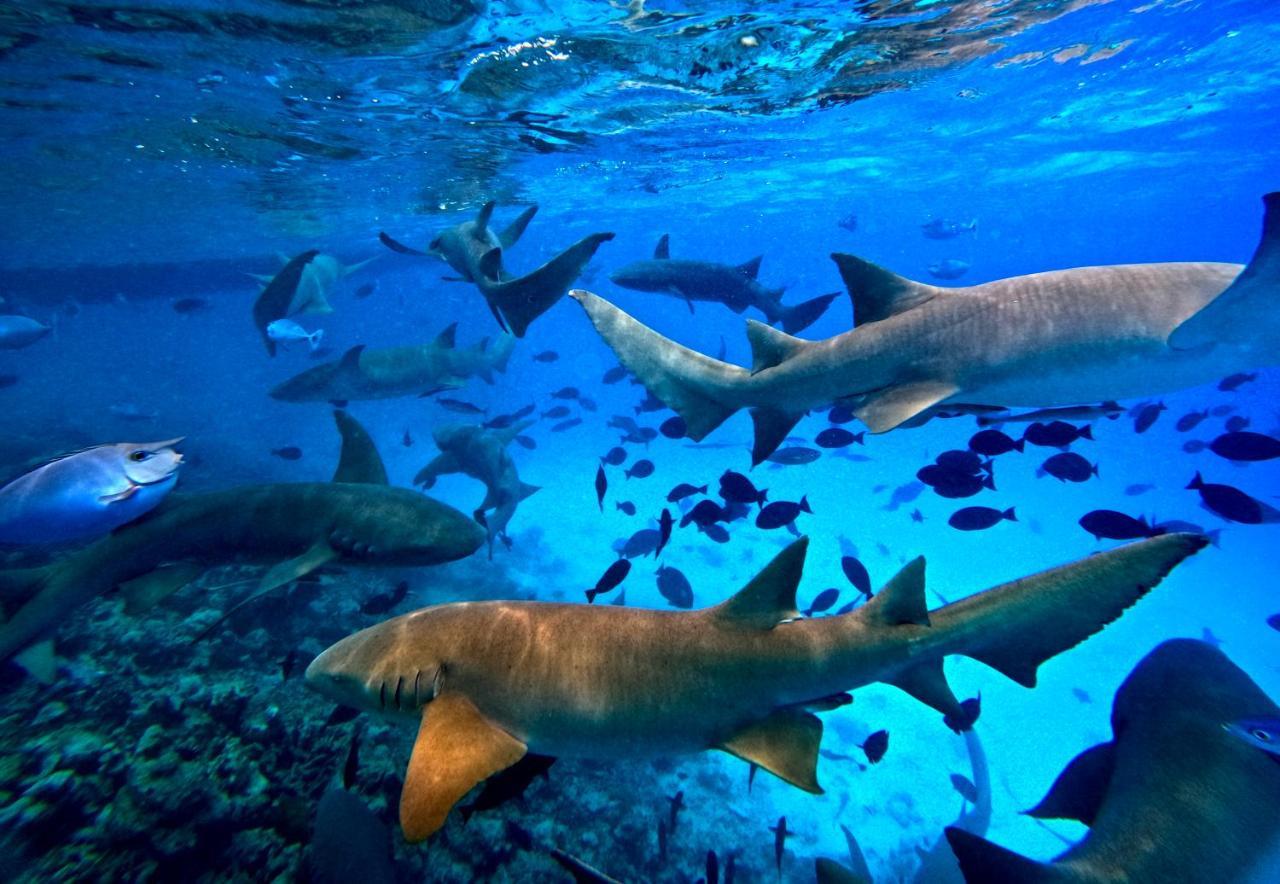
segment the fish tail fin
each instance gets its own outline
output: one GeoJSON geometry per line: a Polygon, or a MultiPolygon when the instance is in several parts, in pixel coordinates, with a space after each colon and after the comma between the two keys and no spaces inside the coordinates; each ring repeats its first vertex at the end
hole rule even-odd
{"type": "Polygon", "coordinates": [[[956,827],[946,827],[945,834],[966,881],[985,882],[992,884],[1046,884],[1069,880],[1061,870],[1001,847],[983,838],[956,827]]]}
{"type": "Polygon", "coordinates": [[[324,334],[324,329],[318,329],[307,336],[311,352],[315,352],[321,345],[324,334]]]}
{"type": "Polygon", "coordinates": [[[1189,349],[1215,342],[1228,343],[1243,339],[1273,341],[1280,335],[1280,328],[1270,309],[1280,291],[1280,191],[1264,195],[1264,217],[1262,233],[1256,250],[1249,262],[1224,291],[1177,327],[1169,336],[1168,345],[1175,349],[1189,349]],[[1240,317],[1248,317],[1248,322],[1243,322],[1240,317]]]}
{"type": "Polygon", "coordinates": [[[485,295],[501,313],[511,331],[517,338],[523,337],[530,324],[558,301],[573,283],[601,244],[614,238],[614,234],[610,232],[593,234],[585,237],[539,268],[523,276],[488,284],[485,295]]]}
{"type": "Polygon", "coordinates": [[[1174,567],[1208,543],[1204,536],[1178,533],[1141,540],[987,590],[929,613],[930,621],[942,654],[961,654],[985,663],[1025,687],[1035,687],[1038,666],[1100,631],[1155,587],[1174,567]]]}
{"type": "Polygon", "coordinates": [[[609,302],[589,292],[578,289],[569,293],[583,308],[597,331],[623,364],[644,386],[648,392],[677,412],[686,424],[686,435],[695,442],[702,440],[741,406],[734,402],[736,389],[748,380],[749,374],[745,369],[717,360],[677,344],[644,325],[609,302]]]}
{"type": "Polygon", "coordinates": [[[777,317],[781,323],[784,331],[789,334],[797,334],[809,326],[823,315],[833,301],[839,296],[839,292],[819,296],[792,306],[782,306],[777,317]]]}

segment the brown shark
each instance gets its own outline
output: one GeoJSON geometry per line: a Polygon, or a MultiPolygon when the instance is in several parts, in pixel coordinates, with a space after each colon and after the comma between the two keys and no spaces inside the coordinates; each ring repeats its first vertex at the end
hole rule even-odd
{"type": "Polygon", "coordinates": [[[571,293],[620,360],[654,395],[681,415],[693,440],[701,440],[738,409],[750,408],[755,428],[754,463],[767,457],[808,410],[844,401],[873,433],[882,433],[944,408],[1073,406],[1155,394],[1205,383],[1236,371],[1280,363],[1280,312],[1273,307],[1280,294],[1280,193],[1266,195],[1262,239],[1249,265],[1201,262],[1087,267],[1008,278],[965,288],[945,288],[912,281],[851,255],[832,255],[853,299],[856,328],[821,341],[805,341],[755,321],[747,322],[753,364],[749,371],[688,349],[660,335],[598,296],[578,289],[571,293]]]}
{"type": "Polygon", "coordinates": [[[41,645],[21,661],[38,676],[48,677],[52,663],[52,634],[77,607],[119,586],[130,610],[148,607],[197,577],[207,568],[238,561],[272,564],[246,602],[331,563],[410,566],[438,564],[469,556],[485,541],[482,529],[464,514],[416,491],[388,486],[382,463],[362,427],[343,412],[336,413],[344,450],[333,483],[270,484],[192,495],[173,494],[149,515],[44,568],[0,572],[0,599],[8,616],[0,625],[0,662],[41,645]]]}
{"type": "Polygon", "coordinates": [[[494,233],[489,226],[496,203],[490,201],[483,206],[475,218],[444,230],[430,242],[427,253],[405,246],[383,233],[379,237],[385,245],[398,253],[435,257],[444,261],[458,274],[461,281],[475,284],[501,327],[518,338],[523,337],[529,325],[559,300],[578,277],[601,244],[615,237],[610,231],[588,235],[542,266],[522,276],[515,276],[507,272],[503,263],[504,251],[518,241],[537,209],[536,205],[528,208],[501,233],[494,233]]]}
{"type": "Polygon", "coordinates": [[[815,769],[823,725],[810,709],[833,709],[847,691],[876,681],[892,684],[957,721],[967,717],[943,675],[943,657],[959,653],[985,662],[1021,684],[1034,687],[1038,665],[1077,644],[1115,619],[1206,541],[1198,536],[1174,534],[1145,540],[997,587],[933,611],[926,611],[923,558],[912,561],[872,600],[849,615],[802,619],[794,601],[808,543],[803,537],[781,553],[741,591],[717,607],[689,612],[514,601],[444,604],[397,617],[348,637],[323,652],[307,669],[307,684],[344,704],[412,716],[421,722],[400,802],[401,823],[409,840],[421,840],[441,828],[454,804],[476,784],[532,752],[554,756],[629,757],[723,749],[811,793],[820,793],[815,769]]]}
{"type": "Polygon", "coordinates": [[[1048,864],[1009,851],[960,829],[947,829],[947,835],[969,884],[1008,882],[1031,884],[1105,882],[1276,882],[1280,877],[1280,771],[1273,757],[1231,734],[1224,726],[1240,718],[1278,716],[1280,709],[1247,675],[1214,646],[1194,639],[1165,641],[1143,659],[1118,689],[1112,711],[1113,740],[1085,751],[1068,764],[1039,805],[1027,813],[1037,817],[1075,819],[1091,827],[1087,837],[1048,864]]]}

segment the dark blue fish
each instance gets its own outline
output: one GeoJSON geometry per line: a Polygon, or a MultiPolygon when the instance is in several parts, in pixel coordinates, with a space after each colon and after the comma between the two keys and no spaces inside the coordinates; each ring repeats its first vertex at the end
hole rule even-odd
{"type": "Polygon", "coordinates": [[[1233,415],[1224,424],[1225,429],[1229,432],[1239,432],[1244,430],[1249,426],[1251,422],[1250,418],[1244,415],[1233,415]]]}
{"type": "Polygon", "coordinates": [[[853,412],[846,406],[838,405],[831,408],[828,414],[828,419],[831,424],[842,424],[850,422],[856,418],[853,412]]]}
{"type": "Polygon", "coordinates": [[[674,524],[674,519],[668,509],[664,508],[661,513],[659,519],[659,532],[660,538],[659,543],[655,551],[655,558],[661,555],[662,551],[670,539],[674,524]]]}
{"type": "Polygon", "coordinates": [[[673,503],[694,495],[705,495],[707,492],[707,485],[695,486],[689,483],[680,483],[668,493],[666,500],[673,503]]]}
{"type": "Polygon", "coordinates": [[[977,432],[969,441],[968,446],[971,451],[986,457],[993,457],[1013,451],[1023,451],[1025,443],[1021,440],[1015,440],[1002,431],[994,429],[987,429],[977,432]]]}
{"type": "Polygon", "coordinates": [[[690,583],[683,573],[676,568],[663,565],[656,571],[657,587],[661,595],[675,608],[688,609],[692,607],[694,600],[693,590],[690,583]]]}
{"type": "Polygon", "coordinates": [[[725,501],[749,504],[754,503],[763,506],[767,499],[767,490],[756,488],[749,478],[742,474],[734,471],[726,471],[719,479],[719,494],[725,501]]]}
{"type": "Polygon", "coordinates": [[[968,698],[960,703],[960,708],[958,712],[944,715],[944,724],[957,733],[970,730],[979,718],[981,713],[981,696],[974,698],[968,698]]]}
{"type": "Polygon", "coordinates": [[[548,350],[535,354],[532,358],[534,361],[542,363],[549,363],[557,361],[559,357],[559,355],[556,351],[548,350]]]}
{"type": "Polygon", "coordinates": [[[887,511],[896,511],[901,505],[915,500],[927,486],[921,481],[912,481],[895,488],[888,504],[883,508],[887,511]]]}
{"type": "Polygon", "coordinates": [[[953,513],[947,522],[951,527],[964,531],[973,531],[989,529],[1002,521],[1017,521],[1014,508],[1009,508],[1002,511],[991,507],[972,506],[963,508],[953,513]]]}
{"type": "Polygon", "coordinates": [[[659,426],[659,431],[663,436],[673,439],[679,439],[685,437],[687,429],[684,419],[677,415],[666,420],[659,426]]]}
{"type": "Polygon", "coordinates": [[[520,434],[515,437],[514,441],[522,447],[528,450],[533,450],[537,448],[537,443],[535,439],[527,435],[520,434]]]}
{"type": "Polygon", "coordinates": [[[791,525],[801,513],[813,513],[805,495],[799,502],[783,501],[777,501],[768,504],[761,509],[755,521],[756,527],[769,530],[791,525]]]}
{"type": "Polygon", "coordinates": [[[284,460],[291,461],[298,461],[303,455],[302,450],[296,446],[289,446],[270,450],[272,455],[284,460]]]}
{"type": "Polygon", "coordinates": [[[1253,462],[1270,460],[1280,457],[1280,441],[1268,435],[1245,431],[1235,431],[1220,435],[1209,444],[1209,449],[1221,457],[1234,461],[1253,462]]]}
{"type": "Polygon", "coordinates": [[[883,758],[887,752],[889,741],[889,734],[887,730],[880,730],[869,735],[863,743],[859,746],[865,754],[869,763],[878,764],[883,758]]]}
{"type": "Polygon", "coordinates": [[[1235,391],[1243,384],[1254,381],[1258,378],[1258,373],[1235,373],[1224,378],[1219,382],[1218,389],[1225,392],[1235,391]]]}
{"type": "Polygon", "coordinates": [[[638,478],[642,479],[651,476],[655,470],[655,466],[652,461],[646,460],[638,460],[634,464],[624,472],[627,478],[638,478]]]}
{"type": "Polygon", "coordinates": [[[450,398],[437,398],[434,401],[446,409],[455,413],[471,415],[480,415],[485,413],[486,409],[467,401],[450,398]]]}
{"type": "Polygon", "coordinates": [[[596,476],[595,475],[594,485],[597,496],[599,509],[603,513],[603,502],[608,486],[607,477],[602,465],[598,465],[596,476]]]}
{"type": "Polygon", "coordinates": [[[376,283],[366,283],[357,288],[355,295],[355,299],[363,299],[368,297],[374,293],[376,289],[376,283]]]}
{"type": "Polygon", "coordinates": [[[625,367],[618,365],[606,371],[602,378],[603,384],[613,384],[623,379],[628,373],[625,367]]]}
{"type": "Polygon", "coordinates": [[[579,398],[579,406],[585,411],[594,413],[594,412],[598,411],[598,406],[594,400],[584,396],[579,398]]]}
{"type": "Polygon", "coordinates": [[[850,212],[844,216],[837,222],[837,226],[849,232],[856,232],[858,225],[858,215],[854,212],[850,212]]]}
{"type": "Polygon", "coordinates": [[[777,450],[767,458],[769,462],[786,466],[807,464],[819,459],[821,455],[819,451],[801,446],[794,446],[777,450]]]}
{"type": "Polygon", "coordinates": [[[836,588],[828,588],[819,593],[810,606],[803,612],[807,616],[812,616],[816,613],[821,613],[830,609],[839,598],[840,591],[836,588]]]}
{"type": "Polygon", "coordinates": [[[841,567],[846,577],[854,587],[868,599],[872,597],[871,581],[868,571],[858,558],[851,555],[847,555],[841,558],[841,567]]]}
{"type": "Polygon", "coordinates": [[[1162,402],[1144,404],[1137,412],[1135,416],[1134,428],[1136,433],[1140,434],[1144,433],[1152,427],[1163,411],[1167,410],[1167,406],[1162,402]]]}
{"type": "Polygon", "coordinates": [[[1189,439],[1181,445],[1183,452],[1191,454],[1196,454],[1205,450],[1209,446],[1206,441],[1198,439],[1189,439]]]}
{"type": "Polygon", "coordinates": [[[568,420],[562,421],[554,425],[549,429],[553,432],[561,432],[579,425],[583,422],[581,418],[574,417],[568,420]]]}
{"type": "Polygon", "coordinates": [[[659,411],[665,409],[666,405],[659,399],[651,394],[647,394],[645,398],[636,406],[634,410],[636,414],[641,414],[659,411]]]}
{"type": "Polygon", "coordinates": [[[1114,510],[1100,509],[1089,512],[1079,520],[1079,524],[1097,539],[1124,540],[1140,539],[1157,535],[1164,532],[1154,528],[1144,519],[1139,519],[1114,510]]]}
{"type": "Polygon", "coordinates": [[[819,432],[815,439],[815,444],[822,448],[831,449],[842,448],[855,443],[864,445],[865,432],[853,433],[841,427],[830,427],[819,432]]]}
{"type": "Polygon", "coordinates": [[[1187,432],[1193,429],[1209,416],[1208,408],[1203,410],[1190,412],[1182,416],[1175,424],[1175,430],[1179,432],[1187,432]]]}
{"type": "Polygon", "coordinates": [[[641,529],[628,538],[622,549],[622,555],[628,559],[646,556],[655,552],[662,541],[660,531],[656,529],[641,529]]]}
{"type": "Polygon", "coordinates": [[[972,805],[978,804],[978,794],[977,789],[973,782],[963,775],[955,773],[951,773],[950,778],[952,785],[965,801],[972,805]]]}
{"type": "Polygon", "coordinates": [[[983,469],[983,463],[981,457],[975,452],[971,450],[945,450],[935,458],[935,463],[943,469],[975,475],[983,469]]]}
{"type": "Polygon", "coordinates": [[[730,535],[723,525],[714,523],[703,526],[700,526],[700,530],[709,538],[715,542],[722,544],[727,543],[730,539],[730,535]]]}
{"type": "Polygon", "coordinates": [[[1056,420],[1048,423],[1035,422],[1030,424],[1024,433],[1023,440],[1036,446],[1065,448],[1079,439],[1093,439],[1091,426],[1086,424],[1078,427],[1061,420],[1056,420]]]}
{"type": "Polygon", "coordinates": [[[974,496],[985,488],[995,490],[994,477],[990,475],[978,475],[964,471],[948,469],[938,464],[930,464],[920,469],[916,474],[918,479],[932,488],[940,496],[950,499],[956,499],[974,496]]]}
{"type": "Polygon", "coordinates": [[[1081,483],[1099,475],[1097,464],[1091,464],[1081,455],[1071,452],[1062,452],[1048,458],[1040,467],[1047,474],[1062,481],[1081,483]]]}
{"type": "Polygon", "coordinates": [[[1149,483],[1134,483],[1127,486],[1124,490],[1125,495],[1130,496],[1137,496],[1148,492],[1155,489],[1156,485],[1149,483]]]}
{"type": "Polygon", "coordinates": [[[702,528],[724,519],[724,513],[720,506],[711,500],[702,500],[685,513],[680,522],[682,528],[692,523],[702,528]]]}
{"type": "Polygon", "coordinates": [[[600,460],[605,464],[615,466],[621,465],[626,460],[627,456],[626,449],[620,446],[615,446],[608,451],[600,460]]]}
{"type": "Polygon", "coordinates": [[[1206,508],[1225,519],[1244,524],[1260,524],[1274,519],[1272,508],[1237,488],[1228,485],[1204,482],[1198,471],[1186,489],[1198,491],[1206,508]]]}
{"type": "Polygon", "coordinates": [[[628,575],[631,569],[631,562],[624,558],[612,563],[601,576],[593,588],[586,590],[587,603],[593,603],[597,596],[611,591],[621,584],[628,575]]]}
{"type": "Polygon", "coordinates": [[[615,504],[617,510],[621,511],[628,516],[634,516],[637,511],[635,504],[629,501],[623,501],[615,504]]]}
{"type": "Polygon", "coordinates": [[[548,419],[556,419],[568,416],[571,412],[570,407],[563,405],[559,405],[551,408],[546,411],[542,412],[541,417],[548,419]]]}
{"type": "Polygon", "coordinates": [[[579,390],[575,387],[564,387],[550,394],[550,397],[554,399],[571,400],[577,400],[580,396],[579,390]]]}

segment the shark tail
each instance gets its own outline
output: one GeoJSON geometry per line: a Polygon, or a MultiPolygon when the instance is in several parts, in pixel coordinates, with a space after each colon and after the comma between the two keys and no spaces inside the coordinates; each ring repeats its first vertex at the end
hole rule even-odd
{"type": "Polygon", "coordinates": [[[7,619],[9,613],[24,605],[34,597],[45,584],[51,571],[49,567],[0,570],[0,605],[5,615],[3,619],[7,619]]]}
{"type": "Polygon", "coordinates": [[[686,424],[686,435],[694,441],[700,441],[740,408],[738,391],[750,378],[745,369],[712,358],[678,344],[652,330],[609,302],[592,293],[578,289],[569,293],[583,308],[597,331],[614,352],[624,367],[639,379],[649,393],[677,412],[686,424]]]}
{"type": "Polygon", "coordinates": [[[1047,884],[1072,880],[1066,873],[1050,864],[1042,863],[1023,856],[956,827],[946,827],[945,835],[959,863],[962,874],[967,882],[986,882],[992,884],[1047,884]]]}
{"type": "Polygon", "coordinates": [[[907,565],[883,590],[854,614],[884,627],[910,623],[928,627],[934,652],[922,650],[918,661],[888,681],[958,723],[957,730],[967,730],[974,718],[959,703],[942,673],[942,658],[957,653],[985,663],[1024,687],[1035,687],[1039,665],[1095,635],[1158,584],[1178,564],[1208,544],[1203,535],[1169,534],[1139,541],[986,590],[931,612],[925,610],[923,559],[907,565]]]}
{"type": "Polygon", "coordinates": [[[523,276],[496,282],[491,280],[483,284],[485,295],[517,339],[524,336],[530,324],[558,301],[573,283],[601,244],[614,238],[614,233],[595,233],[585,237],[539,268],[523,276]]]}
{"type": "Polygon", "coordinates": [[[1280,191],[1263,196],[1264,210],[1263,230],[1256,251],[1246,266],[1224,291],[1177,327],[1168,338],[1168,345],[1177,350],[1190,349],[1215,342],[1232,342],[1238,340],[1242,333],[1259,334],[1255,323],[1241,323],[1240,316],[1250,316],[1269,324],[1268,332],[1277,333],[1275,325],[1267,320],[1271,307],[1280,291],[1280,191]]]}
{"type": "Polygon", "coordinates": [[[770,321],[780,321],[783,329],[786,333],[794,335],[804,330],[823,315],[833,301],[841,293],[837,292],[824,295],[790,306],[782,305],[778,311],[776,320],[771,317],[770,321]]]}

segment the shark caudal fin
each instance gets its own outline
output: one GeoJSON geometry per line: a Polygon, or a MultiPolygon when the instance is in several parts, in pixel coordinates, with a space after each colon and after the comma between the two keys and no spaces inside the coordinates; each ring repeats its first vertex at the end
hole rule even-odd
{"type": "Polygon", "coordinates": [[[1039,665],[1095,635],[1156,586],[1178,564],[1204,547],[1208,541],[1201,534],[1167,534],[1135,542],[993,588],[930,612],[931,631],[936,633],[942,654],[963,654],[984,663],[1025,687],[1035,687],[1039,665]]]}
{"type": "Polygon", "coordinates": [[[1055,866],[1030,859],[956,827],[946,827],[945,832],[947,840],[956,856],[967,884],[1048,884],[1072,880],[1055,866]]]}
{"type": "Polygon", "coordinates": [[[497,282],[490,280],[482,284],[483,293],[495,310],[500,311],[502,319],[515,337],[523,337],[531,323],[557,302],[568,290],[601,244],[614,238],[614,233],[595,233],[585,237],[539,268],[525,275],[497,282]]]}
{"type": "Polygon", "coordinates": [[[1280,298],[1280,191],[1264,195],[1264,222],[1259,244],[1247,266],[1223,292],[1176,328],[1168,339],[1169,346],[1179,351],[1213,343],[1238,343],[1246,334],[1250,341],[1261,338],[1273,344],[1280,335],[1280,323],[1274,318],[1276,301],[1280,298]]]}
{"type": "Polygon", "coordinates": [[[609,302],[592,293],[577,288],[569,295],[581,305],[597,331],[622,363],[645,387],[650,393],[679,414],[686,424],[686,435],[695,442],[703,439],[741,406],[731,403],[731,393],[750,378],[746,370],[710,357],[680,345],[649,328],[609,302]]]}
{"type": "Polygon", "coordinates": [[[776,321],[780,322],[784,331],[789,334],[797,334],[805,329],[822,316],[839,293],[835,292],[817,297],[791,306],[781,305],[776,321]]]}

